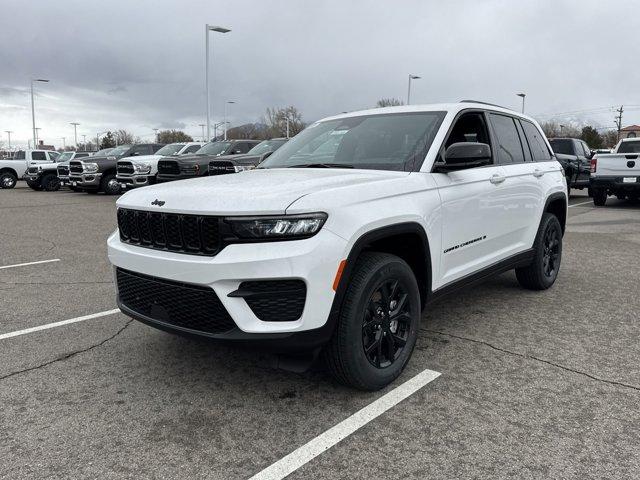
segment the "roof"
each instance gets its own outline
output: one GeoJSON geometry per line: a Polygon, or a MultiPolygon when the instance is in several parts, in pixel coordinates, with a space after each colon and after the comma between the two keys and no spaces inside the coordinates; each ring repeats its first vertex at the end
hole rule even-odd
{"type": "Polygon", "coordinates": [[[640,126],[638,125],[632,125],[625,127],[620,130],[622,131],[636,131],[640,130],[640,126]]]}
{"type": "Polygon", "coordinates": [[[374,108],[365,110],[350,112],[346,112],[342,114],[324,118],[319,121],[333,120],[366,115],[379,115],[393,113],[410,113],[419,112],[442,111],[449,112],[455,115],[462,110],[473,109],[479,109],[504,113],[526,119],[536,123],[531,117],[506,108],[487,103],[468,101],[462,101],[464,102],[417,105],[407,105],[390,107],[374,108]]]}

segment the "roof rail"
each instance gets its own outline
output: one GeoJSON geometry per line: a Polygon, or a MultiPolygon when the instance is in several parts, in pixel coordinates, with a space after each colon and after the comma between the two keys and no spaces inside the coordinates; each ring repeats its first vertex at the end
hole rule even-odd
{"type": "Polygon", "coordinates": [[[463,99],[465,100],[461,100],[460,103],[474,103],[481,104],[503,108],[510,110],[512,110],[510,108],[495,104],[487,102],[474,100],[470,99],[463,99]]]}

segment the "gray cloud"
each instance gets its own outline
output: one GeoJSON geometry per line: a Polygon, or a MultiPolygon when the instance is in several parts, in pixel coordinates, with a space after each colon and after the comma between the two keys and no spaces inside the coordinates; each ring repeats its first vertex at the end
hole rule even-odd
{"type": "MultiPolygon", "coordinates": [[[[413,104],[475,98],[518,108],[520,99],[514,93],[526,91],[528,112],[543,114],[585,110],[621,104],[640,105],[636,91],[640,74],[630,56],[640,22],[635,15],[622,16],[637,9],[632,1],[460,1],[441,2],[436,0],[364,1],[319,0],[314,2],[238,0],[231,2],[147,0],[137,2],[110,0],[107,5],[78,0],[21,2],[10,0],[4,2],[0,22],[0,130],[15,130],[13,138],[26,141],[30,134],[29,77],[35,75],[51,79],[50,84],[37,84],[36,119],[44,138],[58,144],[61,136],[71,137],[73,120],[82,123],[78,131],[90,136],[110,128],[128,128],[141,137],[153,135],[153,128],[183,128],[196,137],[204,120],[204,22],[232,27],[229,34],[212,34],[212,120],[220,121],[225,99],[236,100],[228,112],[230,122],[241,123],[258,120],[269,106],[297,105],[309,121],[341,111],[371,107],[379,97],[405,98],[408,73],[422,75],[412,86],[413,104]]],[[[612,115],[607,110],[570,115],[602,125],[612,125],[612,115]]],[[[624,123],[640,123],[640,108],[629,107],[624,123]]]]}

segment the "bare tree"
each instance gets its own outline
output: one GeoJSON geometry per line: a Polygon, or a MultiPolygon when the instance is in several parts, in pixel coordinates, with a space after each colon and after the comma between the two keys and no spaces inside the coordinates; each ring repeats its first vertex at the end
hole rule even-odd
{"type": "Polygon", "coordinates": [[[306,124],[302,119],[302,115],[293,105],[285,108],[267,108],[263,122],[268,126],[268,133],[270,137],[285,137],[287,133],[287,119],[289,126],[289,133],[290,137],[294,136],[305,128],[306,124]]]}
{"type": "Polygon", "coordinates": [[[184,132],[179,130],[172,129],[168,130],[159,131],[157,135],[157,139],[158,143],[162,143],[166,144],[180,142],[192,142],[193,138],[189,135],[184,132]]]}
{"type": "Polygon", "coordinates": [[[618,142],[618,132],[614,129],[610,129],[612,130],[607,130],[601,134],[602,142],[603,147],[608,148],[613,148],[618,142]]]}
{"type": "Polygon", "coordinates": [[[394,106],[400,106],[405,104],[400,100],[396,98],[382,98],[378,100],[376,104],[376,108],[380,108],[394,106]]]}
{"type": "Polygon", "coordinates": [[[566,125],[560,124],[555,121],[547,121],[540,123],[540,125],[547,138],[556,138],[561,137],[576,138],[580,138],[582,132],[577,128],[571,125],[566,125]]]}
{"type": "Polygon", "coordinates": [[[140,143],[140,138],[135,136],[130,132],[124,129],[120,129],[113,132],[113,136],[118,145],[140,143]]]}

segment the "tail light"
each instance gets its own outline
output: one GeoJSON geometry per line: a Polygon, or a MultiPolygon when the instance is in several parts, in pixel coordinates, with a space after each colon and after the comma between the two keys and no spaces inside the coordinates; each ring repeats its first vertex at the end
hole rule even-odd
{"type": "Polygon", "coordinates": [[[592,173],[596,173],[597,165],[597,158],[592,158],[590,162],[590,172],[592,173]]]}

